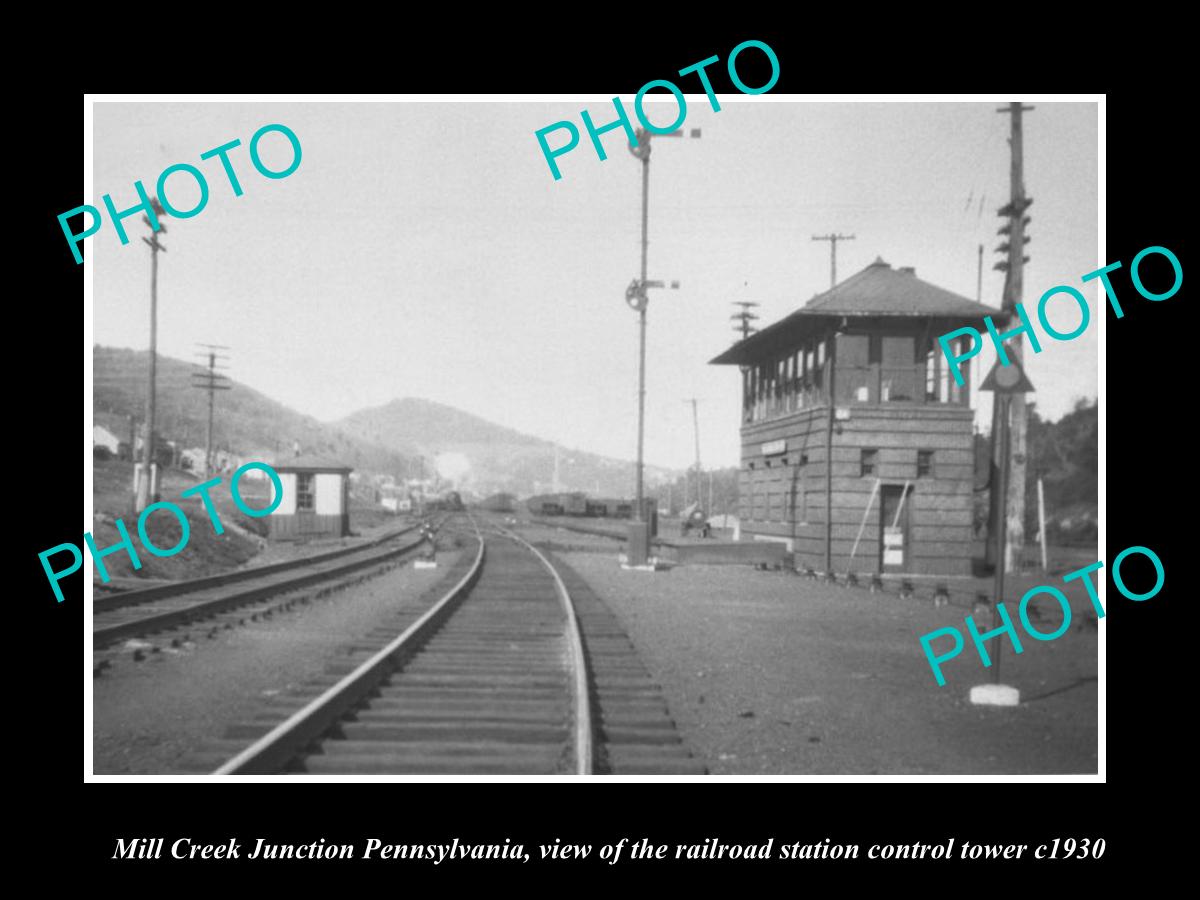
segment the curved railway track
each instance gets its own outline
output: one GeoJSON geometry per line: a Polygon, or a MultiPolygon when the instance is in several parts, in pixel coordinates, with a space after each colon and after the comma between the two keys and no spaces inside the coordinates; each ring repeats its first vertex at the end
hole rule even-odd
{"type": "Polygon", "coordinates": [[[213,630],[221,627],[220,619],[228,613],[236,618],[255,617],[259,612],[236,612],[276,596],[353,575],[362,571],[395,562],[421,545],[423,539],[416,535],[420,522],[365,544],[256,568],[100,597],[93,604],[93,650],[100,650],[131,638],[141,638],[216,620],[213,630]],[[399,546],[393,542],[407,536],[399,546]]]}
{"type": "Polygon", "coordinates": [[[375,634],[353,645],[326,675],[289,695],[275,698],[256,721],[231,727],[221,745],[243,747],[212,772],[218,775],[282,773],[345,774],[585,774],[625,771],[704,772],[703,764],[691,757],[676,733],[659,691],[639,664],[628,638],[612,629],[613,619],[573,572],[570,592],[557,566],[540,551],[509,531],[483,533],[472,521],[475,545],[446,576],[453,584],[429,603],[400,612],[400,634],[375,634]],[[572,591],[586,592],[587,623],[578,614],[572,591]],[[601,665],[599,673],[591,671],[587,646],[601,665]]]}

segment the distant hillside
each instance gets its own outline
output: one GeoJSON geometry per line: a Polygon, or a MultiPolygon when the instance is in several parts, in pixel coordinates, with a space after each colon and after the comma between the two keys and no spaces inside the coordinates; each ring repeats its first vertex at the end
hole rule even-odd
{"type": "MultiPolygon", "coordinates": [[[[408,474],[410,462],[402,453],[351,435],[341,429],[297,412],[231,379],[232,389],[217,394],[214,439],[214,446],[247,458],[262,453],[290,455],[295,441],[305,453],[333,456],[366,473],[408,474]]],[[[97,423],[103,424],[124,440],[128,436],[128,415],[144,418],[148,361],[147,352],[97,346],[93,350],[94,406],[97,423]]],[[[185,447],[203,447],[207,423],[207,393],[191,387],[191,373],[199,369],[190,363],[158,355],[156,432],[165,439],[182,442],[185,447]]]]}
{"type": "Polygon", "coordinates": [[[1029,414],[1028,448],[1029,454],[1027,510],[1033,510],[1027,525],[1027,533],[1034,534],[1037,527],[1036,477],[1040,475],[1044,481],[1048,536],[1065,540],[1093,540],[1097,534],[1098,514],[1098,404],[1094,401],[1080,400],[1071,413],[1052,423],[1041,420],[1033,408],[1029,414]]]}
{"type": "MultiPolygon", "coordinates": [[[[358,411],[335,424],[347,433],[409,455],[447,459],[447,454],[461,454],[465,461],[452,459],[442,467],[454,471],[456,486],[483,496],[503,491],[523,497],[552,489],[555,466],[555,444],[527,435],[448,406],[421,399],[402,398],[379,407],[358,411]]],[[[563,490],[577,490],[605,496],[631,496],[633,491],[633,467],[630,462],[559,447],[559,482],[563,490]]],[[[648,466],[645,473],[648,483],[675,476],[667,470],[648,466]]]]}

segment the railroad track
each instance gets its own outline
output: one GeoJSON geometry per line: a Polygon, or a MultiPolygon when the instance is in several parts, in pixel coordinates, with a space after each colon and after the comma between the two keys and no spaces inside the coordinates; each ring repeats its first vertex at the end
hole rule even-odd
{"type": "Polygon", "coordinates": [[[213,632],[246,619],[269,614],[279,607],[272,599],[312,586],[347,578],[395,562],[421,545],[416,524],[363,545],[340,549],[303,558],[250,569],[97,598],[93,604],[93,651],[98,651],[132,638],[145,638],[164,632],[180,632],[172,640],[178,644],[194,630],[213,632]]]}
{"type": "Polygon", "coordinates": [[[273,700],[255,721],[230,726],[225,738],[191,760],[192,769],[235,743],[243,748],[212,771],[216,775],[287,773],[340,774],[585,774],[633,771],[704,772],[704,765],[690,756],[676,732],[660,693],[640,665],[624,632],[616,633],[610,612],[597,613],[597,600],[573,572],[568,576],[586,597],[587,622],[581,621],[573,598],[555,564],[539,550],[508,531],[481,532],[473,522],[474,552],[467,551],[447,576],[449,586],[424,603],[410,603],[397,612],[397,631],[375,633],[349,647],[321,678],[273,700]],[[591,646],[600,670],[592,672],[586,646],[591,646]]]}

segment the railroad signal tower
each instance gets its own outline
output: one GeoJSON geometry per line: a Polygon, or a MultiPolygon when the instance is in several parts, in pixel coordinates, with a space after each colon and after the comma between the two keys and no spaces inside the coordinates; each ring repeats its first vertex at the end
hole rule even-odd
{"type": "MultiPolygon", "coordinates": [[[[626,303],[639,314],[639,377],[636,478],[636,497],[633,522],[630,527],[627,558],[631,565],[639,567],[646,564],[649,553],[649,532],[644,505],[644,439],[646,312],[648,304],[648,289],[665,287],[664,282],[648,280],[648,223],[649,167],[652,137],[683,137],[683,129],[664,134],[653,134],[648,130],[639,128],[636,132],[637,144],[629,144],[629,152],[642,163],[641,254],[640,277],[634,279],[625,292],[626,303]]],[[[690,138],[700,138],[700,129],[690,129],[690,138]]],[[[672,281],[671,288],[678,289],[679,281],[672,281]]]]}
{"type": "Polygon", "coordinates": [[[950,374],[936,336],[966,325],[975,326],[997,311],[918,278],[913,267],[894,268],[880,259],[719,355],[713,363],[739,366],[742,382],[741,449],[738,513],[742,537],[784,543],[797,568],[866,575],[969,575],[971,571],[974,438],[969,376],[960,386],[950,374]]]}
{"type": "MultiPolygon", "coordinates": [[[[1010,423],[1003,428],[999,403],[994,404],[992,419],[993,448],[987,555],[996,565],[1015,571],[1024,549],[1025,489],[1026,481],[1027,413],[1024,393],[1016,393],[1011,396],[1010,423]],[[1009,460],[1010,472],[1007,481],[1007,498],[1000,497],[998,474],[1006,455],[1009,460]],[[1001,447],[999,437],[1003,431],[1007,433],[1007,447],[1001,447]],[[1007,509],[1006,519],[999,515],[1002,508],[1007,509]]],[[[1010,153],[1010,200],[996,212],[1005,222],[997,231],[1004,239],[995,250],[1005,256],[993,268],[1006,272],[1001,310],[1011,313],[1022,299],[1024,264],[1030,260],[1023,252],[1030,239],[1025,232],[1031,218],[1025,214],[1034,200],[1026,195],[1023,177],[1023,114],[1035,108],[1014,102],[995,111],[1011,116],[1010,153]]],[[[1008,357],[1019,366],[1023,358],[1023,343],[1018,341],[1006,349],[1008,357]]]]}

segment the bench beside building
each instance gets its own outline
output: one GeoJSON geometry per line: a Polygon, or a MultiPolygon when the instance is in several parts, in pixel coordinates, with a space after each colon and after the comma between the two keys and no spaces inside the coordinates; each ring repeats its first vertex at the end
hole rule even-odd
{"type": "MultiPolygon", "coordinates": [[[[785,542],[798,568],[842,572],[970,575],[973,532],[974,434],[969,381],[958,387],[937,342],[941,335],[969,324],[983,331],[982,318],[991,314],[1000,324],[1002,313],[919,279],[912,268],[896,269],[881,259],[809,301],[804,307],[734,345],[711,363],[740,366],[743,380],[739,513],[743,538],[785,542]]],[[[958,338],[955,353],[963,353],[965,338],[958,338]]]]}

